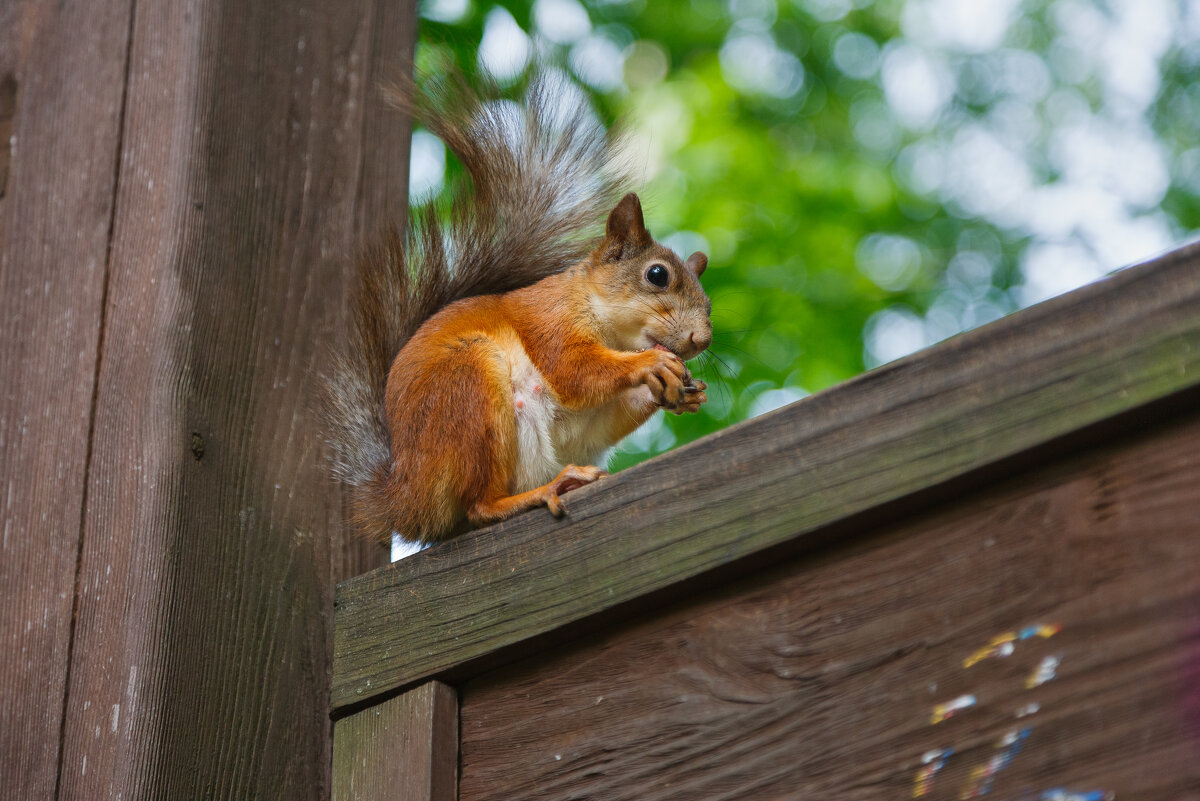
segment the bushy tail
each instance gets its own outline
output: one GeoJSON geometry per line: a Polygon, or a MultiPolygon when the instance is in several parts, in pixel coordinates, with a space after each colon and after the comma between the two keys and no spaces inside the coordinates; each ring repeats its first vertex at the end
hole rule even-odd
{"type": "Polygon", "coordinates": [[[397,352],[424,321],[447,304],[466,297],[512,290],[535,282],[582,260],[594,244],[594,237],[627,181],[626,170],[619,165],[618,141],[595,120],[576,89],[544,72],[533,80],[522,104],[499,100],[497,91],[478,91],[456,74],[406,84],[391,91],[392,102],[440,138],[463,165],[470,182],[453,187],[449,209],[431,205],[413,212],[403,236],[394,227],[362,255],[346,351],[337,356],[324,394],[328,434],[334,453],[334,475],[351,488],[352,525],[365,535],[386,541],[397,524],[390,508],[390,438],[384,418],[383,399],[388,370],[397,352]]]}

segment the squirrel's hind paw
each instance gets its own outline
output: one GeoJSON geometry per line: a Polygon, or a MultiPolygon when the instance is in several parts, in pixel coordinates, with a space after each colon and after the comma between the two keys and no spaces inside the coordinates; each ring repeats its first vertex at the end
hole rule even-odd
{"type": "Polygon", "coordinates": [[[606,471],[594,466],[585,466],[567,465],[552,482],[546,485],[547,494],[546,501],[546,506],[555,517],[560,518],[565,514],[564,502],[560,496],[580,487],[593,482],[607,475],[606,471]]]}

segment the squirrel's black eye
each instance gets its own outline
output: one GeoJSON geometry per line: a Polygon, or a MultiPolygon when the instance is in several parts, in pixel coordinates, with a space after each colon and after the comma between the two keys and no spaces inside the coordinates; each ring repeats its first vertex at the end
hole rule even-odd
{"type": "Polygon", "coordinates": [[[667,286],[669,282],[669,274],[667,269],[662,264],[654,264],[646,271],[646,279],[652,284],[658,287],[663,288],[667,286]]]}

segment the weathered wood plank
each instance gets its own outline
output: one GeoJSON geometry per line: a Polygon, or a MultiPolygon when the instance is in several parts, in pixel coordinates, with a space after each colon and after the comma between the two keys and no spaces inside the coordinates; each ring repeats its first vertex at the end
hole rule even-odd
{"type": "Polygon", "coordinates": [[[440,682],[431,681],[336,722],[334,730],[333,801],[457,801],[458,735],[458,699],[454,689],[440,682]]]}
{"type": "Polygon", "coordinates": [[[454,669],[461,678],[474,660],[504,658],[503,650],[780,544],[802,542],[804,535],[856,514],[963,475],[1200,383],[1200,248],[1192,247],[1015,315],[760,418],[729,429],[571,494],[568,517],[560,523],[539,509],[340,585],[337,595],[333,700],[336,708],[454,669]]]}
{"type": "Polygon", "coordinates": [[[48,799],[55,795],[92,401],[95,383],[130,14],[130,0],[79,2],[16,1],[0,4],[0,499],[0,588],[0,698],[0,772],[6,799],[48,799]]]}
{"type": "Polygon", "coordinates": [[[1041,799],[1055,787],[1097,794],[1086,798],[1195,798],[1200,790],[1197,689],[1200,670],[1200,414],[1148,435],[1090,450],[914,518],[796,560],[624,627],[479,677],[461,687],[461,801],[493,799],[795,799],[962,798],[991,789],[987,797],[1041,799]],[[974,775],[994,760],[995,776],[974,775]],[[1016,641],[988,646],[1008,631],[1016,641]]]}
{"type": "Polygon", "coordinates": [[[402,119],[385,137],[364,140],[364,108],[379,101],[374,87],[414,43],[415,9],[409,2],[294,0],[264,5],[212,0],[138,0],[134,21],[95,428],[79,574],[79,592],[63,747],[59,798],[184,798],[325,799],[330,791],[331,726],[327,717],[332,581],[364,557],[356,549],[342,550],[339,499],[325,472],[319,426],[311,411],[319,354],[341,328],[343,288],[348,286],[360,215],[403,202],[402,184],[374,168],[377,153],[408,147],[402,119]]]}

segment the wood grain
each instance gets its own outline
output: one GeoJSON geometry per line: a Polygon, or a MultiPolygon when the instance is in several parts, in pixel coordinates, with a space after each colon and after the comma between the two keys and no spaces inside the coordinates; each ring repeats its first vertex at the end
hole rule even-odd
{"type": "Polygon", "coordinates": [[[440,682],[432,681],[338,721],[334,728],[333,801],[457,801],[458,735],[458,700],[454,689],[440,682]]]}
{"type": "Polygon", "coordinates": [[[129,66],[91,456],[58,795],[61,799],[172,798],[323,799],[330,791],[331,728],[327,717],[332,585],[346,571],[387,558],[345,546],[338,528],[340,498],[325,473],[319,426],[310,411],[323,347],[342,330],[342,299],[363,216],[402,205],[404,177],[374,171],[377,153],[405,161],[407,128],[398,117],[393,130],[364,139],[365,108],[377,101],[375,87],[412,47],[415,25],[413,4],[300,0],[260,5],[214,0],[140,0],[128,27],[129,66]]]}
{"type": "Polygon", "coordinates": [[[936,749],[954,749],[920,797],[954,800],[984,787],[973,771],[1006,754],[1005,735],[1024,737],[993,779],[989,797],[1036,799],[1055,788],[1115,794],[1115,798],[1200,798],[1200,707],[1196,690],[1200,666],[1200,414],[1183,422],[1078,454],[900,524],[886,526],[616,630],[479,677],[462,687],[461,801],[492,799],[863,799],[915,797],[925,756],[936,749]],[[1060,633],[1015,641],[1011,654],[965,663],[997,635],[1037,624],[1062,626],[1060,633]],[[976,703],[935,724],[935,706],[969,695],[976,703]],[[1047,657],[1059,660],[1038,687],[1027,685],[1047,657]]]}
{"type": "Polygon", "coordinates": [[[112,207],[130,14],[130,1],[58,2],[22,0],[0,4],[0,344],[0,495],[3,499],[0,545],[0,698],[0,771],[6,799],[44,799],[54,797],[69,655],[72,609],[112,207]]]}
{"type": "Polygon", "coordinates": [[[954,479],[995,481],[999,472],[980,469],[1200,383],[1200,248],[1192,247],[959,337],[776,412],[731,428],[571,494],[567,519],[560,523],[539,509],[342,584],[337,593],[333,701],[338,709],[428,677],[452,674],[456,680],[518,653],[520,644],[574,624],[785,543],[797,548],[833,523],[954,479]]]}

